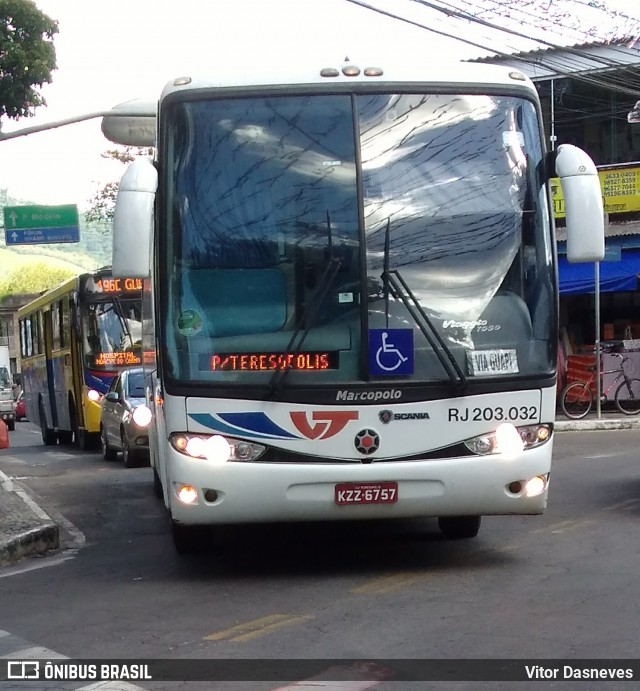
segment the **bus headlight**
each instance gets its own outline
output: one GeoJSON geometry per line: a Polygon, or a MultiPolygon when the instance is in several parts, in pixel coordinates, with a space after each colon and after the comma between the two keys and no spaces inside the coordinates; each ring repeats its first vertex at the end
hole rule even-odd
{"type": "Polygon", "coordinates": [[[227,461],[253,461],[260,457],[266,448],[262,445],[221,435],[212,435],[188,433],[173,433],[169,438],[171,446],[177,451],[192,458],[203,458],[215,463],[223,463],[227,461]]]}
{"type": "Polygon", "coordinates": [[[508,457],[513,457],[526,450],[539,446],[549,440],[551,436],[551,424],[541,424],[516,427],[510,423],[504,423],[493,432],[477,436],[464,441],[465,446],[473,453],[479,455],[485,455],[497,453],[501,453],[508,457]]]}
{"type": "Polygon", "coordinates": [[[87,398],[92,401],[96,402],[100,401],[102,397],[100,393],[94,389],[89,389],[87,393],[87,398]]]}

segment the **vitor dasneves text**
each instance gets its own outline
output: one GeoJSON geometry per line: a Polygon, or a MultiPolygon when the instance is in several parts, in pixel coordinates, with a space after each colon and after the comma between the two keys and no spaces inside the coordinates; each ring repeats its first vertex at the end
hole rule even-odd
{"type": "Polygon", "coordinates": [[[597,679],[604,680],[633,679],[633,670],[628,668],[617,668],[595,667],[576,666],[568,665],[559,666],[525,665],[526,674],[529,679],[597,679]]]}

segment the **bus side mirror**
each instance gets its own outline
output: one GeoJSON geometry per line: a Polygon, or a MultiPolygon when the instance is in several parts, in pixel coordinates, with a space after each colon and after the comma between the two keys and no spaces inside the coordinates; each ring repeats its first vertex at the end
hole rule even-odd
{"type": "Polygon", "coordinates": [[[604,259],[604,212],[600,182],[596,166],[586,152],[572,145],[564,144],[558,147],[555,162],[556,172],[560,180],[565,200],[567,244],[567,258],[569,262],[596,262],[604,259]]]}
{"type": "Polygon", "coordinates": [[[129,165],[121,180],[116,200],[113,225],[112,275],[116,277],[146,278],[149,274],[151,263],[151,245],[154,214],[154,205],[158,179],[157,170],[149,158],[140,158],[129,165]]]}

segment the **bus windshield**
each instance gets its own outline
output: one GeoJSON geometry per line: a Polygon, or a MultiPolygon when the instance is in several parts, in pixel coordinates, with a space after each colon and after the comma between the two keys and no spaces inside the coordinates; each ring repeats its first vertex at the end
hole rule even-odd
{"type": "Polygon", "coordinates": [[[430,384],[468,378],[546,376],[555,369],[553,249],[545,184],[540,124],[534,103],[514,96],[481,94],[372,93],[368,94],[288,95],[206,99],[171,104],[167,110],[166,191],[167,242],[159,245],[167,278],[158,282],[165,318],[160,329],[168,378],[172,381],[268,387],[276,371],[287,369],[286,386],[306,386],[379,380],[430,384]]]}
{"type": "Polygon", "coordinates": [[[137,365],[141,364],[141,344],[142,328],[140,300],[129,298],[116,298],[111,301],[91,302],[85,304],[82,309],[82,327],[85,364],[91,368],[102,368],[111,369],[115,367],[137,365]]]}

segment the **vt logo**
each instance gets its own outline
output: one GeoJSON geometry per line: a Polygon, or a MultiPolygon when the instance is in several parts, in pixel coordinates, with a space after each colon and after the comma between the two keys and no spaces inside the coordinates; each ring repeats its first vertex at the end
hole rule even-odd
{"type": "Polygon", "coordinates": [[[327,439],[339,433],[347,425],[349,421],[358,419],[358,411],[314,411],[311,415],[312,420],[317,422],[313,425],[309,423],[307,413],[303,412],[291,412],[290,416],[293,423],[299,432],[309,439],[327,439]]]}

